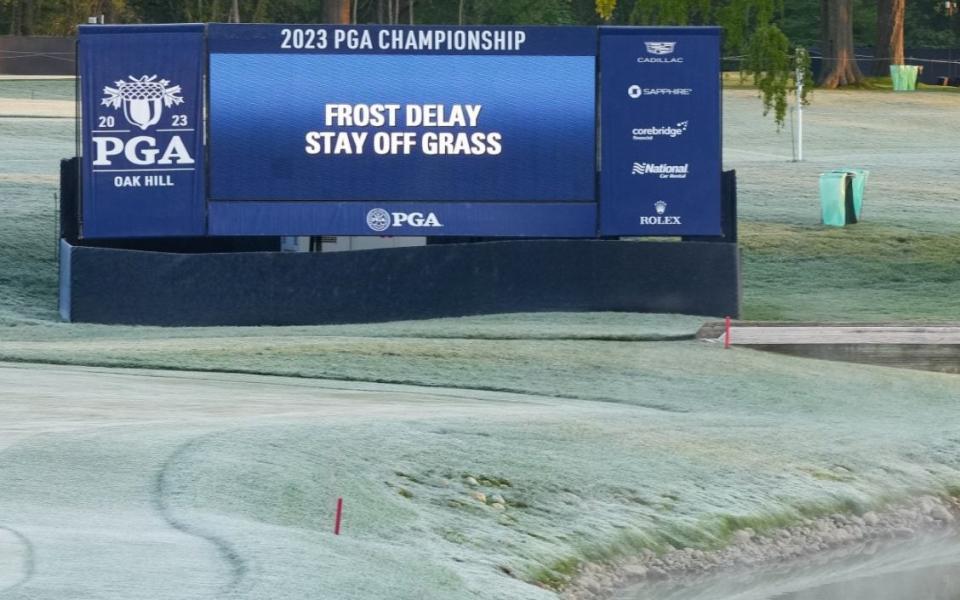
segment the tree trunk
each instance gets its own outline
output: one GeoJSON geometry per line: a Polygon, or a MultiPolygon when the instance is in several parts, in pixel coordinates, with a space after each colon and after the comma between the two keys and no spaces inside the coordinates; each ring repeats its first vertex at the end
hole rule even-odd
{"type": "Polygon", "coordinates": [[[332,24],[351,24],[351,4],[350,0],[325,0],[324,8],[325,22],[332,24]]]}
{"type": "Polygon", "coordinates": [[[33,0],[27,0],[23,2],[22,15],[22,35],[33,35],[35,32],[35,17],[33,0]]]}
{"type": "Polygon", "coordinates": [[[234,23],[240,23],[239,7],[238,0],[232,0],[232,4],[229,17],[229,22],[234,23]]]}
{"type": "Polygon", "coordinates": [[[21,35],[21,23],[20,2],[16,0],[10,4],[11,6],[10,35],[21,35]]]}
{"type": "Polygon", "coordinates": [[[853,0],[821,0],[821,25],[823,65],[819,83],[824,88],[836,88],[841,86],[862,84],[864,79],[855,58],[853,39],[853,0]]]}
{"type": "Polygon", "coordinates": [[[103,12],[106,23],[118,23],[120,15],[114,0],[108,0],[103,3],[103,12]]]}
{"type": "Polygon", "coordinates": [[[877,0],[877,24],[875,54],[876,61],[875,70],[875,75],[888,75],[890,64],[900,65],[904,63],[904,34],[905,0],[877,0]]]}

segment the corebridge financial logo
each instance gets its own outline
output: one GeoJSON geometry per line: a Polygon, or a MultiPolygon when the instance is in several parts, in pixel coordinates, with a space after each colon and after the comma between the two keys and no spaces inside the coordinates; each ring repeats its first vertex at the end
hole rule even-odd
{"type": "Polygon", "coordinates": [[[683,57],[673,56],[677,42],[654,41],[649,41],[644,43],[647,55],[640,56],[635,60],[641,64],[681,64],[685,61],[683,57]]]}
{"type": "Polygon", "coordinates": [[[418,228],[438,228],[443,227],[435,213],[431,212],[425,214],[420,212],[391,212],[381,208],[375,208],[368,211],[366,215],[366,223],[368,228],[378,233],[386,231],[391,228],[407,226],[418,228]]]}
{"type": "Polygon", "coordinates": [[[196,132],[193,125],[189,123],[187,114],[172,114],[164,123],[164,111],[184,104],[185,100],[181,94],[181,87],[154,74],[114,81],[114,86],[104,86],[104,96],[100,105],[119,113],[98,113],[90,126],[94,172],[112,172],[121,173],[152,172],[148,175],[136,174],[114,176],[114,187],[169,187],[175,185],[170,174],[155,174],[164,171],[196,171],[196,162],[181,134],[196,132]],[[126,123],[120,122],[118,117],[122,117],[126,123]]]}
{"type": "Polygon", "coordinates": [[[651,141],[657,138],[665,137],[674,138],[682,136],[686,131],[689,125],[689,121],[682,121],[673,126],[645,127],[633,128],[631,131],[633,141],[651,141]]]}

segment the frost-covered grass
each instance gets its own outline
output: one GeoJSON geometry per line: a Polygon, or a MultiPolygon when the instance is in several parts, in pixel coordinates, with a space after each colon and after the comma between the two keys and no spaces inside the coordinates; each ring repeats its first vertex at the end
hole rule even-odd
{"type": "MultiPolygon", "coordinates": [[[[9,327],[0,338],[0,360],[45,362],[63,364],[224,371],[484,389],[526,391],[564,397],[579,397],[618,401],[632,378],[650,367],[636,360],[636,345],[659,340],[691,340],[702,322],[699,317],[615,313],[499,315],[381,324],[285,328],[202,328],[182,329],[55,324],[42,322],[9,327]]],[[[664,343],[664,351],[680,347],[664,343]]]]}
{"type": "Polygon", "coordinates": [[[960,153],[960,137],[951,134],[960,100],[956,94],[816,91],[805,111],[804,163],[793,163],[790,127],[775,135],[770,119],[761,119],[753,91],[729,90],[725,95],[725,167],[737,169],[741,234],[744,262],[744,318],[753,319],[830,321],[851,320],[954,320],[959,313],[960,265],[955,249],[960,245],[960,232],[954,215],[960,206],[960,191],[951,159],[960,153]],[[826,170],[857,166],[871,171],[866,190],[862,223],[841,229],[826,228],[819,224],[818,176],[826,170]]]}
{"type": "MultiPolygon", "coordinates": [[[[19,591],[23,598],[50,600],[66,596],[130,600],[166,598],[294,599],[299,598],[551,598],[547,588],[563,586],[583,560],[602,561],[668,547],[717,548],[744,526],[760,532],[808,517],[843,511],[861,512],[917,492],[945,493],[960,478],[959,379],[952,376],[802,360],[696,342],[598,342],[572,354],[538,348],[542,363],[564,354],[564,367],[519,384],[531,388],[567,385],[589,400],[435,388],[412,388],[270,377],[0,365],[0,524],[28,537],[37,555],[32,578],[19,591]],[[343,536],[332,536],[333,508],[337,496],[346,502],[343,536]]],[[[503,371],[524,352],[505,341],[502,362],[476,361],[468,380],[537,377],[533,367],[503,371]]],[[[353,355],[359,368],[423,372],[415,346],[412,359],[353,355]]],[[[433,359],[451,380],[465,365],[433,359]]]]}
{"type": "MultiPolygon", "coordinates": [[[[0,367],[0,527],[16,528],[36,549],[32,578],[14,591],[25,598],[95,597],[127,600],[169,598],[550,598],[582,564],[673,546],[716,548],[743,526],[762,531],[814,515],[865,510],[916,492],[951,493],[960,482],[960,379],[951,376],[803,360],[690,340],[702,319],[672,315],[588,314],[509,315],[331,327],[195,328],[117,327],[58,323],[56,315],[55,210],[58,160],[74,150],[70,119],[0,119],[0,360],[166,369],[142,374],[68,368],[0,367]],[[333,538],[329,519],[337,495],[347,499],[345,535],[333,538]],[[371,386],[370,382],[417,384],[420,388],[371,386]],[[280,374],[291,378],[253,377],[222,372],[280,374]],[[204,375],[174,373],[178,368],[215,372],[204,375]]],[[[750,91],[726,93],[726,161],[740,173],[746,317],[792,320],[956,319],[959,293],[956,181],[946,165],[960,141],[940,134],[944,120],[955,119],[955,96],[819,93],[808,113],[808,163],[789,163],[789,133],[773,134],[750,91]],[[871,168],[864,223],[841,231],[819,227],[816,180],[820,170],[847,165],[871,168]]]]}
{"type": "Polygon", "coordinates": [[[71,100],[75,98],[74,82],[73,78],[33,78],[11,77],[0,77],[0,98],[39,100],[71,100]]]}
{"type": "Polygon", "coordinates": [[[744,268],[744,317],[757,320],[864,321],[954,321],[960,313],[960,234],[934,233],[908,230],[901,227],[866,222],[850,228],[826,229],[818,226],[777,223],[750,222],[743,226],[744,268]]]}
{"type": "MultiPolygon", "coordinates": [[[[713,548],[745,525],[758,530],[789,524],[802,516],[871,507],[917,491],[945,492],[960,484],[960,439],[956,428],[960,379],[951,376],[795,359],[691,341],[701,319],[671,315],[589,314],[503,315],[402,323],[324,327],[171,329],[57,323],[54,209],[58,159],[73,153],[73,122],[65,119],[0,119],[0,360],[295,375],[287,380],[228,374],[143,373],[131,384],[116,372],[5,368],[0,391],[0,523],[27,532],[39,550],[34,584],[19,591],[31,598],[87,597],[124,598],[550,598],[551,593],[532,584],[560,587],[583,560],[602,560],[668,544],[713,548]],[[332,538],[328,512],[337,494],[348,498],[347,536],[332,538]],[[315,378],[417,384],[417,390],[319,381],[315,378]],[[370,395],[331,399],[330,386],[367,389],[370,395]]],[[[808,112],[807,163],[790,164],[789,131],[776,136],[750,91],[726,93],[726,164],[739,170],[746,317],[792,320],[954,320],[960,307],[956,181],[950,166],[960,142],[943,125],[956,119],[956,96],[945,94],[818,93],[808,112]],[[864,224],[839,231],[818,226],[817,175],[839,165],[871,168],[864,224]]]]}
{"type": "MultiPolygon", "coordinates": [[[[955,217],[960,201],[952,158],[960,154],[960,137],[951,134],[960,100],[956,94],[828,91],[816,91],[805,113],[805,162],[792,163],[790,128],[776,134],[772,121],[763,117],[754,91],[747,89],[727,89],[724,100],[725,167],[737,169],[744,264],[744,317],[748,319],[803,320],[955,320],[960,296],[960,262],[955,257],[960,238],[955,217]],[[819,226],[818,176],[822,171],[847,166],[870,168],[862,224],[838,230],[819,226]]],[[[53,195],[57,190],[58,159],[74,154],[72,119],[0,118],[0,205],[4,212],[0,227],[0,323],[56,319],[55,214],[53,195]]],[[[0,81],[0,97],[23,97],[29,93],[68,98],[72,93],[72,81],[0,81]]]]}

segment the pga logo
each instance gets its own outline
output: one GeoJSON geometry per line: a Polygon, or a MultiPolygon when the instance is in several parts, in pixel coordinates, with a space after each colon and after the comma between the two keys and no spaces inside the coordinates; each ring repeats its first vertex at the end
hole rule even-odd
{"type": "MultiPolygon", "coordinates": [[[[114,86],[105,86],[101,105],[121,112],[129,125],[145,133],[135,136],[97,135],[111,130],[95,130],[91,140],[93,147],[93,165],[101,167],[112,166],[115,158],[124,158],[127,163],[138,166],[153,166],[194,165],[195,161],[180,135],[172,135],[168,140],[161,142],[153,135],[147,135],[146,130],[160,123],[164,110],[184,103],[180,85],[170,85],[169,80],[144,75],[140,77],[128,76],[129,81],[119,80],[114,82],[114,86]]],[[[187,124],[185,115],[174,115],[174,126],[184,128],[187,124]]],[[[113,117],[109,117],[112,126],[113,117]]]]}
{"type": "Polygon", "coordinates": [[[419,212],[390,212],[381,208],[376,208],[369,211],[366,216],[366,224],[372,230],[376,232],[382,232],[392,227],[398,227],[407,226],[421,228],[438,228],[443,226],[439,221],[435,213],[431,212],[425,215],[419,212]]]}
{"type": "Polygon", "coordinates": [[[156,138],[149,136],[136,136],[126,140],[112,136],[97,136],[92,138],[94,149],[94,166],[112,166],[113,158],[121,155],[131,164],[140,166],[163,165],[194,165],[195,163],[181,137],[175,135],[166,143],[162,149],[158,146],[156,138]]]}

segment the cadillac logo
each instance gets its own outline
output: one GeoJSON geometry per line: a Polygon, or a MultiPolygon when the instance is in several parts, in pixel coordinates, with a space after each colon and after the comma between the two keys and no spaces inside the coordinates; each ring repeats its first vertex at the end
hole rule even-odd
{"type": "Polygon", "coordinates": [[[656,55],[668,55],[673,53],[677,42],[645,42],[646,49],[648,53],[656,55]]]}

